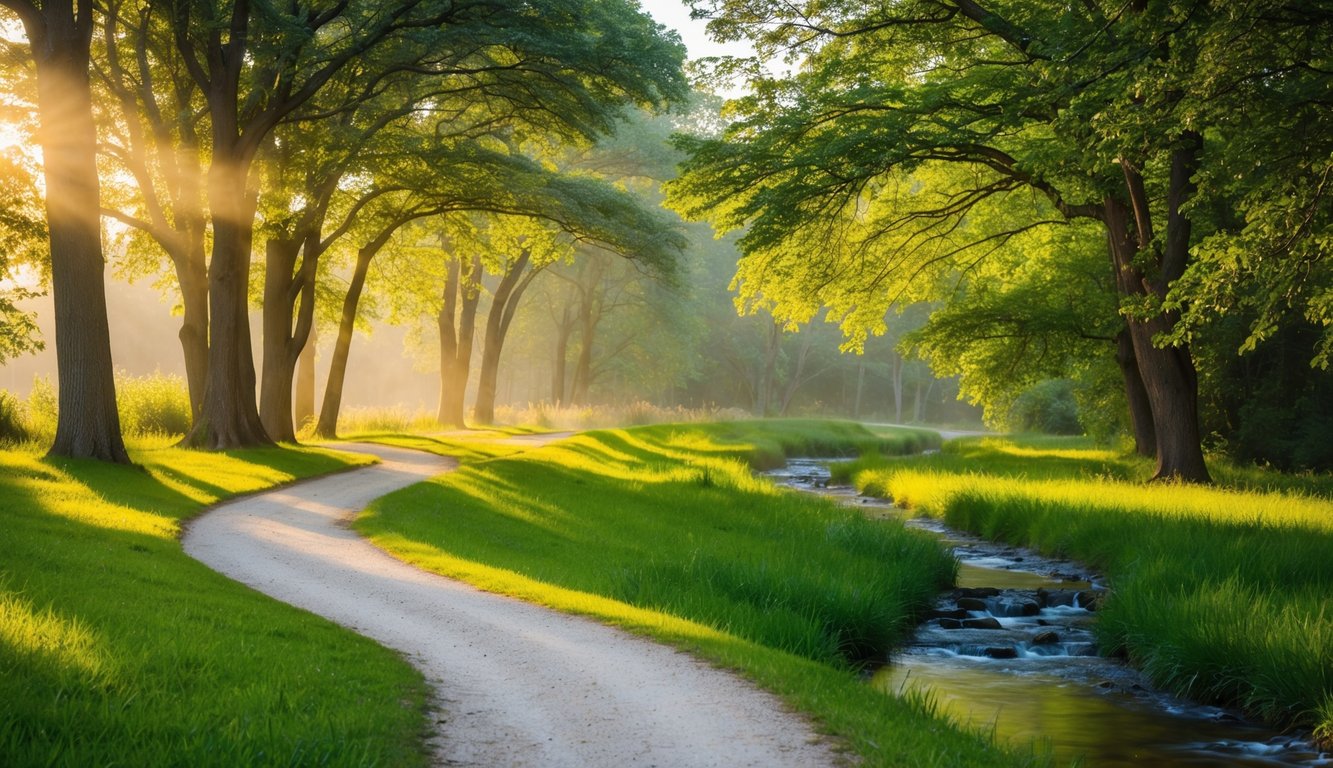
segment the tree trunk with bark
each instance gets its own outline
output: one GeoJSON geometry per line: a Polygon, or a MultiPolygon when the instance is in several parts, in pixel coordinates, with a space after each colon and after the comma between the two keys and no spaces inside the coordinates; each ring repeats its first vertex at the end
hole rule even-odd
{"type": "MultiPolygon", "coordinates": [[[[209,196],[214,236],[213,252],[209,267],[210,340],[207,383],[202,411],[194,426],[183,442],[191,447],[221,450],[274,444],[260,420],[256,402],[256,380],[248,312],[248,285],[254,217],[257,198],[248,181],[249,155],[234,141],[229,145],[217,146],[209,173],[209,196]]],[[[215,128],[215,134],[225,132],[215,128]]]]}
{"type": "Polygon", "coordinates": [[[531,251],[525,248],[502,277],[494,293],[491,306],[487,315],[485,335],[479,375],[478,391],[474,409],[474,421],[481,424],[491,424],[494,420],[494,413],[499,364],[504,342],[518,304],[524,292],[536,273],[527,271],[531,255],[531,251]]]}
{"type": "Polygon", "coordinates": [[[865,374],[865,366],[864,353],[858,359],[854,401],[853,410],[853,419],[860,419],[861,413],[863,390],[865,374]]]}
{"type": "Polygon", "coordinates": [[[378,248],[367,245],[359,249],[354,271],[345,296],[336,339],[330,362],[330,369],[326,383],[319,416],[315,431],[317,436],[324,439],[337,438],[337,427],[351,343],[355,329],[355,323],[359,301],[363,291],[370,263],[378,248]]]}
{"type": "Polygon", "coordinates": [[[1131,430],[1134,437],[1136,454],[1148,457],[1154,457],[1156,452],[1156,438],[1150,401],[1140,373],[1129,328],[1127,326],[1116,334],[1116,360],[1123,379],[1130,417],[1131,430]]]}
{"type": "Polygon", "coordinates": [[[277,237],[268,239],[266,254],[262,338],[263,362],[260,396],[260,418],[268,434],[277,441],[295,442],[292,401],[293,381],[298,360],[313,327],[314,293],[315,283],[314,268],[318,261],[320,245],[317,233],[308,233],[300,240],[277,237]],[[297,269],[297,256],[301,255],[301,266],[297,269]]]}
{"type": "MultiPolygon", "coordinates": [[[[1146,317],[1133,306],[1126,317],[1128,333],[1154,424],[1157,461],[1153,479],[1170,479],[1206,483],[1211,481],[1202,452],[1198,420],[1197,375],[1187,346],[1158,347],[1154,339],[1173,330],[1178,315],[1155,308],[1146,317]]],[[[1104,202],[1104,219],[1110,233],[1111,251],[1119,292],[1134,305],[1163,300],[1172,282],[1182,274],[1187,260],[1190,224],[1179,208],[1194,192],[1190,178],[1200,142],[1187,136],[1185,144],[1172,153],[1172,170],[1167,202],[1168,218],[1166,241],[1160,253],[1152,254],[1153,274],[1144,273],[1136,260],[1141,250],[1154,247],[1154,235],[1142,176],[1127,163],[1122,163],[1130,199],[1129,204],[1110,196],[1104,202]]]]}
{"type": "Polygon", "coordinates": [[[443,304],[437,318],[440,337],[440,392],[437,419],[441,424],[461,428],[465,428],[465,399],[474,339],[476,313],[480,295],[479,279],[481,271],[480,256],[475,256],[465,272],[459,257],[451,260],[443,290],[443,304]]]}
{"type": "Polygon", "coordinates": [[[93,120],[89,68],[93,24],[91,2],[47,2],[39,9],[28,3],[2,3],[20,12],[31,47],[36,69],[40,141],[43,152],[52,288],[55,312],[59,399],[56,434],[48,455],[128,463],[117,409],[105,295],[105,263],[101,245],[99,179],[95,160],[96,136],[93,120]]]}
{"type": "Polygon", "coordinates": [[[294,396],[294,419],[298,429],[314,418],[316,366],[316,354],[318,335],[317,327],[312,325],[307,341],[298,358],[294,396]]]}

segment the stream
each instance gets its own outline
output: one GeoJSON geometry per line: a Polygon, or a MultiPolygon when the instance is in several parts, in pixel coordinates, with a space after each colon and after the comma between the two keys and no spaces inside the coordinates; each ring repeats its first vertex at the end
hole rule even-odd
{"type": "Polygon", "coordinates": [[[1099,656],[1092,628],[1104,587],[1096,576],[1077,563],[1043,557],[1034,551],[992,542],[955,531],[930,518],[915,518],[886,500],[859,496],[852,487],[829,487],[828,459],[797,459],[765,475],[781,485],[833,498],[880,518],[892,517],[940,537],[961,563],[957,588],[941,595],[933,612],[905,646],[871,677],[871,684],[891,693],[922,689],[935,700],[940,710],[961,723],[995,733],[997,740],[1021,749],[1030,744],[1049,751],[1060,764],[1081,758],[1080,765],[1098,768],[1117,766],[1333,766],[1333,755],[1318,753],[1309,741],[1247,722],[1233,711],[1189,702],[1154,689],[1145,677],[1121,661],[1099,656]]]}

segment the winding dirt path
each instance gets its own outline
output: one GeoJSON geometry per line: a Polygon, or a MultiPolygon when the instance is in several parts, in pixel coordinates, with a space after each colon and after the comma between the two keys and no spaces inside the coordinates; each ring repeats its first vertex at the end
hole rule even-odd
{"type": "Polygon", "coordinates": [[[817,766],[837,763],[834,753],[802,718],[788,712],[777,698],[685,654],[601,624],[486,593],[396,561],[348,529],[349,519],[376,497],[456,467],[452,460],[414,451],[372,445],[338,445],[342,449],[380,456],[380,465],[305,482],[219,506],[190,524],[183,539],[186,552],[218,571],[281,600],[323,616],[401,652],[427,675],[435,690],[438,732],[432,740],[437,764],[495,766],[817,766]]]}

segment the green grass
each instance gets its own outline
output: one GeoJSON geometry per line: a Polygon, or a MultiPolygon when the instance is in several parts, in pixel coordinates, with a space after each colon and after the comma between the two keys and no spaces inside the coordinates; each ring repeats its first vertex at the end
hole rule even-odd
{"type": "MultiPolygon", "coordinates": [[[[399,558],[490,590],[598,619],[675,644],[727,668],[742,672],[808,713],[869,765],[1016,765],[1024,760],[994,747],[985,736],[956,730],[934,714],[926,702],[883,695],[864,683],[858,673],[863,662],[883,659],[955,574],[955,564],[933,540],[895,523],[876,522],[830,502],[780,490],[751,474],[750,465],[774,465],[786,454],[847,455],[866,448],[892,454],[929,444],[934,435],[911,430],[880,437],[848,423],[789,421],[658,426],[581,434],[543,448],[466,462],[463,469],[380,499],[356,522],[356,528],[399,558]]],[[[434,449],[447,455],[458,448],[441,442],[434,449]]]]}
{"type": "Polygon", "coordinates": [[[939,455],[852,463],[838,470],[867,492],[888,496],[901,504],[990,538],[1034,546],[1045,552],[1082,560],[1105,574],[1112,589],[1097,626],[1102,646],[1108,652],[1125,654],[1161,685],[1201,700],[1236,705],[1279,726],[1309,727],[1323,740],[1333,739],[1333,507],[1328,476],[1296,476],[1218,465],[1213,468],[1219,483],[1213,487],[1143,483],[1152,470],[1146,462],[1076,440],[974,440],[953,441],[939,455]]]}
{"type": "Polygon", "coordinates": [[[110,466],[98,462],[42,459],[36,451],[0,451],[0,762],[6,766],[91,765],[410,765],[424,763],[421,733],[426,691],[420,676],[395,654],[319,618],[264,597],[217,574],[185,555],[177,539],[181,523],[215,500],[366,462],[366,458],[320,450],[282,448],[206,454],[172,449],[161,439],[131,446],[137,467],[110,466]]]}

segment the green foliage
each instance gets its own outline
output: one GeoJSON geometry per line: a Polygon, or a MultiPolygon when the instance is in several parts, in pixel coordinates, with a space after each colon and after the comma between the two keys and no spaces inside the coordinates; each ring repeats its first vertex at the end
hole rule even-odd
{"type": "Polygon", "coordinates": [[[40,442],[48,442],[54,437],[57,422],[58,396],[54,386],[49,378],[39,376],[34,378],[27,400],[24,415],[27,432],[31,438],[40,442]]]}
{"type": "Polygon", "coordinates": [[[29,451],[0,451],[0,512],[6,531],[0,539],[0,751],[7,766],[118,764],[131,765],[422,765],[426,760],[420,734],[427,690],[419,674],[394,653],[320,618],[262,596],[185,556],[177,539],[181,522],[219,499],[364,462],[364,458],[316,450],[270,449],[230,453],[196,453],[169,448],[160,440],[131,449],[137,467],[111,466],[97,462],[44,460],[29,451]]]}
{"type": "MultiPolygon", "coordinates": [[[[182,435],[190,428],[192,417],[186,385],[180,375],[156,373],[137,377],[122,371],[115,374],[117,403],[122,430],[127,436],[142,437],[182,435]]],[[[56,390],[49,378],[36,377],[21,415],[24,433],[33,441],[49,441],[54,435],[57,421],[58,397],[56,390]]]]}
{"type": "MultiPolygon", "coordinates": [[[[384,548],[415,564],[492,590],[594,617],[680,645],[726,667],[739,669],[819,718],[833,734],[847,739],[866,765],[945,764],[949,765],[1014,764],[1015,758],[935,719],[924,702],[879,695],[852,673],[853,663],[883,656],[953,575],[954,566],[935,543],[894,523],[869,520],[854,509],[780,490],[750,474],[749,462],[776,462],[786,453],[828,455],[878,445],[889,453],[918,443],[924,436],[911,432],[877,437],[853,424],[778,421],[662,426],[588,433],[524,453],[475,461],[459,471],[380,499],[355,524],[384,548]]],[[[457,447],[441,443],[435,450],[451,454],[457,447]]]]}
{"type": "Polygon", "coordinates": [[[30,274],[38,274],[46,244],[46,234],[40,196],[35,181],[37,174],[32,161],[23,157],[13,148],[0,146],[0,364],[11,358],[43,348],[33,313],[22,309],[15,303],[39,295],[33,286],[14,281],[18,268],[27,266],[30,274]]]}
{"type": "Polygon", "coordinates": [[[1042,382],[1029,389],[1015,399],[1009,414],[1008,425],[1011,431],[1022,432],[1038,432],[1057,435],[1079,435],[1084,431],[1080,422],[1078,404],[1075,399],[1072,381],[1064,379],[1055,379],[1042,382]]]}
{"type": "Polygon", "coordinates": [[[1162,685],[1203,700],[1239,706],[1275,724],[1329,730],[1327,715],[1333,696],[1333,672],[1325,661],[1333,656],[1333,617],[1328,614],[1326,596],[1333,585],[1333,483],[1328,476],[1304,478],[1218,466],[1219,488],[1140,484],[1150,471],[1143,461],[1088,447],[1086,441],[952,441],[942,455],[858,467],[854,481],[860,487],[982,535],[1082,560],[1105,574],[1111,589],[1097,629],[1105,651],[1125,653],[1162,685]]]}
{"type": "Polygon", "coordinates": [[[0,444],[22,443],[32,439],[27,429],[23,403],[7,391],[0,390],[0,444]]]}
{"type": "MultiPolygon", "coordinates": [[[[748,94],[727,104],[731,123],[720,135],[682,136],[677,144],[689,153],[682,177],[670,185],[670,203],[687,216],[707,219],[721,230],[743,232],[736,285],[747,308],[764,308],[790,323],[806,322],[828,306],[853,347],[883,329],[886,310],[929,299],[949,305],[920,339],[920,351],[936,364],[963,374],[965,394],[999,414],[1025,385],[1058,375],[1113,388],[1104,370],[1120,315],[1160,319],[1159,344],[1193,344],[1221,317],[1232,314],[1248,327],[1233,349],[1252,349],[1288,324],[1305,324],[1320,331],[1304,354],[1322,366],[1328,361],[1332,275],[1328,266],[1333,113],[1327,105],[1333,32],[1325,10],[1265,0],[1205,4],[918,0],[880,4],[763,0],[691,0],[716,36],[753,41],[762,55],[787,57],[786,75],[753,74],[748,94]],[[1121,284],[1119,305],[1110,269],[1088,272],[1088,254],[1106,249],[1105,231],[1134,240],[1136,276],[1121,284]],[[1082,219],[1101,221],[1061,243],[1053,225],[1082,219]],[[1133,197],[1143,202],[1128,222],[1106,205],[1133,197]]],[[[1108,402],[1107,391],[1081,399],[1108,402]]]]}
{"type": "Polygon", "coordinates": [[[188,393],[185,381],[179,375],[156,373],[137,377],[121,372],[116,377],[117,404],[123,432],[128,435],[139,436],[164,435],[184,435],[190,428],[192,419],[188,393]]]}

